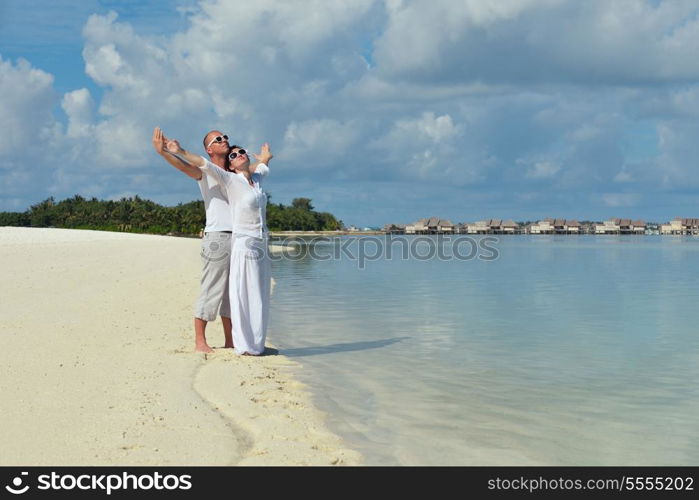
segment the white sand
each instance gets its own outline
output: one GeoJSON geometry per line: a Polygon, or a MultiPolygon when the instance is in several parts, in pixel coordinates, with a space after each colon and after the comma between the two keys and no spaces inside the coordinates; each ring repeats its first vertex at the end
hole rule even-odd
{"type": "MultiPolygon", "coordinates": [[[[290,375],[299,365],[281,355],[238,357],[230,350],[218,349],[211,356],[193,352],[192,309],[198,290],[200,267],[198,239],[60,229],[0,228],[1,291],[0,408],[0,465],[249,465],[356,464],[362,460],[357,452],[346,449],[341,440],[325,428],[322,414],[313,407],[308,391],[290,375]]],[[[224,344],[220,322],[209,324],[206,335],[213,347],[224,344]]]]}

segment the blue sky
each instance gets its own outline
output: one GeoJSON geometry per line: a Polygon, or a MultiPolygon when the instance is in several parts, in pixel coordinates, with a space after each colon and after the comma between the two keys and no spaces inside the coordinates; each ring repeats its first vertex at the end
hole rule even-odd
{"type": "Polygon", "coordinates": [[[275,155],[267,187],[274,201],[288,203],[294,197],[311,197],[317,209],[333,212],[348,224],[376,226],[436,215],[459,223],[493,217],[521,220],[555,217],[601,220],[612,217],[630,217],[662,222],[678,216],[696,217],[699,198],[699,125],[699,6],[693,1],[622,0],[583,2],[563,0],[442,1],[360,0],[351,2],[194,0],[150,1],[87,0],[80,2],[3,0],[0,4],[0,111],[4,132],[0,138],[0,210],[21,210],[51,195],[59,199],[77,194],[109,199],[138,194],[168,205],[198,198],[196,184],[164,163],[151,149],[150,134],[157,124],[193,151],[201,150],[201,136],[214,127],[252,150],[269,140],[275,155]]]}

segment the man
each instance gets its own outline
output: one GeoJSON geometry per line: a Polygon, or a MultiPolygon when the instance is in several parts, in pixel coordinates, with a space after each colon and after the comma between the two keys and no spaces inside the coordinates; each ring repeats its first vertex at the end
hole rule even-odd
{"type": "MultiPolygon", "coordinates": [[[[205,336],[207,323],[214,320],[220,314],[223,326],[225,339],[225,348],[233,348],[232,328],[228,287],[229,282],[232,229],[231,213],[226,196],[221,190],[221,186],[212,184],[210,176],[203,175],[200,169],[181,160],[166,149],[167,139],[160,128],[155,127],[152,140],[155,149],[166,161],[185,174],[197,181],[206,208],[206,225],[203,238],[201,256],[203,265],[200,294],[195,307],[194,319],[195,341],[195,351],[209,353],[214,351],[208,344],[205,336]]],[[[227,157],[229,149],[228,137],[217,130],[213,130],[204,137],[203,144],[212,164],[226,171],[227,157]]]]}

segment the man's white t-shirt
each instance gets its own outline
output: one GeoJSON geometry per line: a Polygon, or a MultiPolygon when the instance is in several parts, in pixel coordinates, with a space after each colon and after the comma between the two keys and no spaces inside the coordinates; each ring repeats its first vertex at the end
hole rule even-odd
{"type": "MultiPolygon", "coordinates": [[[[228,203],[228,199],[224,187],[205,173],[203,173],[202,177],[198,182],[199,187],[204,201],[206,213],[206,223],[205,232],[224,231],[232,231],[233,229],[231,210],[228,203]]],[[[211,163],[213,168],[223,170],[211,163]]]]}

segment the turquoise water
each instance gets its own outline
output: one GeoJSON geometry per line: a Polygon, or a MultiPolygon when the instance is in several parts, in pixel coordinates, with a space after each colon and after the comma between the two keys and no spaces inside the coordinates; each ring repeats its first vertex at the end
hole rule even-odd
{"type": "MultiPolygon", "coordinates": [[[[273,263],[274,289],[269,337],[279,350],[304,365],[297,375],[310,386],[318,406],[328,413],[328,425],[363,455],[367,464],[536,465],[698,465],[699,461],[699,238],[647,236],[523,236],[499,236],[497,260],[409,260],[378,258],[361,269],[351,258],[282,260],[273,263]]],[[[318,248],[327,250],[332,243],[318,243],[318,248]]]]}

